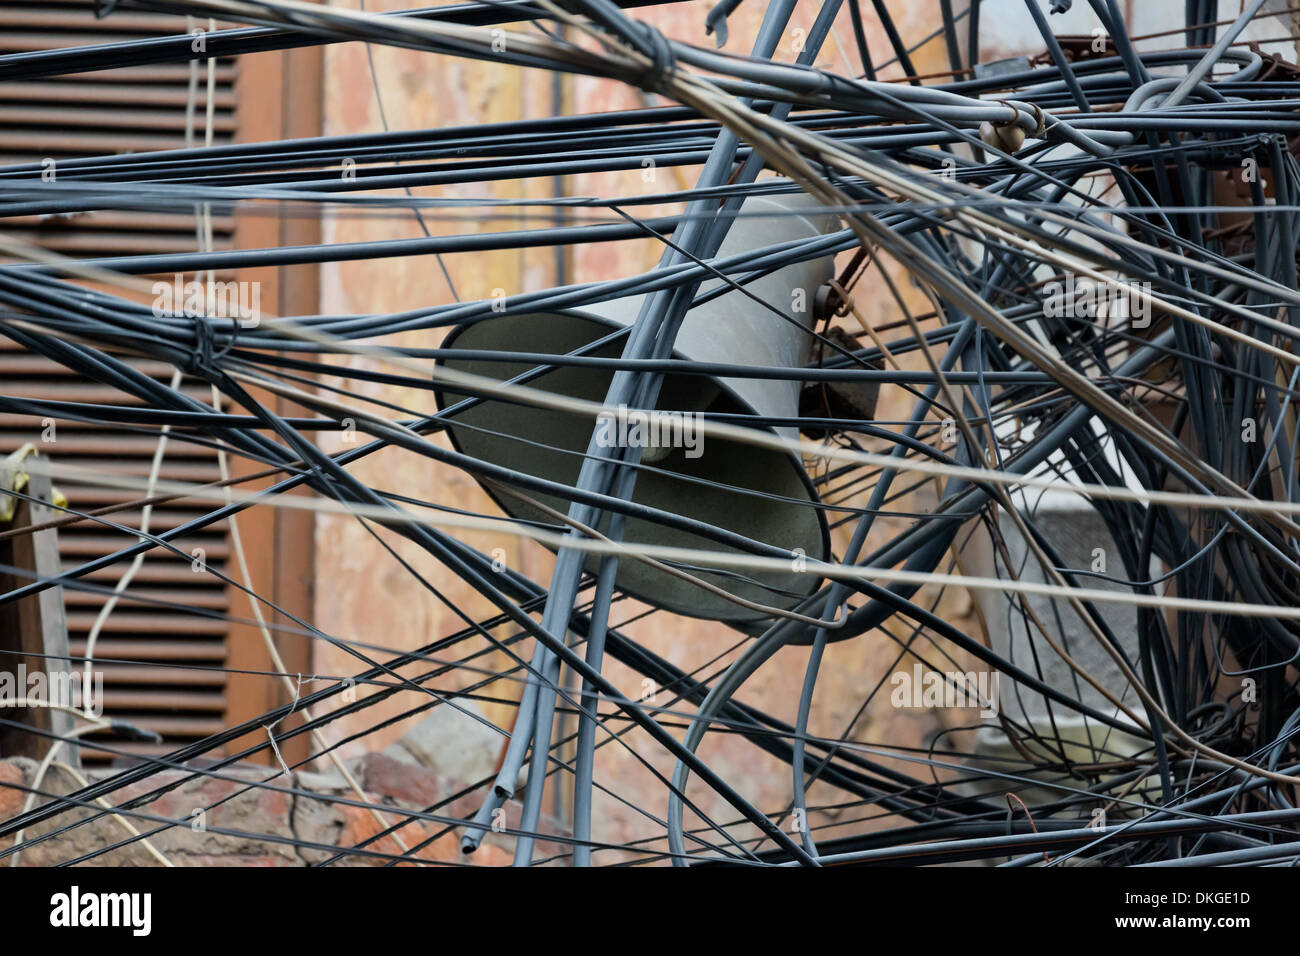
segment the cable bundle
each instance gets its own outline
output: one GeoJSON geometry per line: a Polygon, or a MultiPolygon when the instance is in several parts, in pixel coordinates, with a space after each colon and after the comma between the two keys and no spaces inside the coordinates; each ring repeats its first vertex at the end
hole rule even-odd
{"type": "MultiPolygon", "coordinates": [[[[202,235],[195,251],[69,260],[0,236],[0,334],[121,397],[109,404],[0,395],[0,412],[87,423],[219,451],[224,480],[203,485],[37,462],[53,480],[201,502],[201,516],[156,533],[69,505],[61,511],[118,535],[121,546],[0,596],[8,604],[52,588],[104,590],[88,576],[157,550],[258,508],[302,509],[354,519],[432,596],[462,581],[495,610],[406,653],[370,635],[331,635],[253,591],[237,564],[209,572],[246,594],[257,626],[337,648],[356,668],[303,686],[280,672],[286,702],[261,717],[91,781],[0,822],[0,837],[47,825],[29,844],[84,824],[62,820],[76,807],[130,819],[143,798],[121,795],[166,770],[208,776],[306,733],[317,767],[336,762],[333,722],[387,724],[375,705],[400,698],[404,717],[450,707],[477,721],[476,694],[517,707],[496,772],[472,783],[473,814],[376,806],[359,788],[346,798],[382,817],[380,833],[323,861],[365,852],[392,864],[419,859],[417,844],[389,853],[373,846],[415,820],[433,821],[470,853],[494,830],[510,841],[516,863],[533,863],[538,839],[560,841],[559,861],[754,865],[916,863],[1179,865],[1295,863],[1300,570],[1300,487],[1296,475],[1298,167],[1288,139],[1300,128],[1295,91],[1241,35],[1265,16],[1258,1],[1220,25],[1189,3],[1186,27],[1139,51],[1110,0],[1089,2],[1108,44],[1093,56],[1066,49],[1036,0],[1027,0],[1045,47],[1039,62],[997,71],[975,67],[981,8],[936,4],[952,72],[922,79],[884,3],[825,0],[794,64],[773,57],[796,4],[770,3],[750,56],[669,39],[611,0],[487,2],[385,15],[290,0],[123,0],[106,15],[137,9],[242,24],[209,34],[207,57],[355,41],[611,80],[662,96],[676,105],[467,127],[206,146],[61,161],[53,183],[34,165],[0,166],[0,218],[193,207],[211,215],[419,217],[423,238],[216,251],[202,235]],[[645,240],[663,249],[658,265],[641,272],[478,301],[449,301],[395,314],[297,315],[242,322],[237,307],[214,313],[202,277],[241,268],[645,240]],[[849,726],[839,738],[808,732],[828,645],[849,641],[897,644],[897,668],[859,676],[858,714],[918,674],[947,674],[937,700],[971,690],[956,675],[980,672],[978,718],[951,724],[921,750],[849,726]],[[673,470],[656,448],[596,441],[600,420],[621,409],[671,410],[720,381],[799,390],[811,400],[780,416],[739,398],[698,408],[701,439],[754,461],[768,451],[812,471],[808,496],[673,470]],[[791,269],[840,256],[804,365],[695,360],[681,348],[690,317],[725,303],[774,326],[801,321],[780,302],[751,292],[791,269]],[[680,668],[635,636],[675,626],[662,606],[620,621],[629,566],[648,568],[745,619],[733,646],[700,671],[680,668]],[[645,158],[700,170],[695,186],[655,194],[471,201],[414,195],[412,189],[637,169],[645,158]],[[403,335],[559,315],[595,316],[633,300],[633,317],[563,348],[407,347],[403,335]],[[349,468],[387,448],[465,471],[501,508],[473,514],[365,483],[349,468]],[[812,513],[838,548],[822,555],[743,533],[724,509],[690,512],[686,496],[715,494],[743,509],[812,513]],[[471,453],[465,437],[503,406],[578,425],[578,446],[535,435],[535,459],[471,453]],[[710,733],[736,736],[785,767],[789,802],[759,806],[702,743],[710,733]],[[667,797],[665,818],[599,779],[599,749],[627,749],[667,797]],[[471,530],[541,543],[557,555],[550,579],[536,580],[462,540],[471,530]],[[800,692],[788,701],[743,702],[745,683],[789,647],[808,647],[800,692]],[[652,838],[611,846],[592,817],[596,793],[641,814],[652,838]],[[863,75],[834,75],[817,62],[843,6],[853,27],[863,75]],[[183,281],[161,311],[142,303],[150,275],[195,275],[201,308],[186,310],[183,281]],[[1104,545],[1100,562],[1042,509],[1065,499],[1104,545]],[[379,384],[438,395],[435,414],[370,399],[379,384]],[[964,589],[977,599],[979,621],[950,621],[935,596],[964,589]],[[571,800],[563,835],[541,826],[548,781],[571,800]],[[613,661],[660,689],[653,703],[629,697],[609,675],[613,661]],[[907,415],[895,422],[852,403],[854,387],[889,396],[907,415]],[[784,236],[807,201],[834,224],[815,235],[784,236]],[[881,24],[896,56],[874,64],[865,40],[865,23],[881,24]],[[665,474],[680,487],[680,508],[637,496],[665,474]],[[436,561],[440,577],[423,575],[400,556],[398,537],[436,561]],[[868,281],[896,318],[884,324],[863,316],[868,281]],[[351,429],[365,440],[330,454],[321,436],[351,429]],[[443,693],[438,677],[475,674],[469,690],[443,693]],[[740,252],[725,243],[739,231],[768,238],[740,252]],[[266,740],[232,753],[222,748],[263,727],[266,740]],[[169,382],[137,370],[142,359],[174,370],[169,382]],[[556,386],[577,379],[601,383],[590,395],[556,386]],[[703,791],[729,808],[721,819],[703,809],[703,791]],[[562,479],[541,469],[544,454],[565,462],[562,479]],[[639,755],[648,749],[670,760],[667,774],[639,755]],[[476,231],[496,216],[525,228],[476,231]],[[520,818],[494,825],[512,797],[520,818]]],[[[190,60],[190,48],[166,38],[0,56],[0,78],[45,82],[67,73],[190,60]]],[[[281,773],[245,787],[308,793],[281,773]]],[[[709,25],[723,39],[732,4],[717,7],[709,25]]],[[[489,447],[524,441],[501,425],[489,447]]]]}

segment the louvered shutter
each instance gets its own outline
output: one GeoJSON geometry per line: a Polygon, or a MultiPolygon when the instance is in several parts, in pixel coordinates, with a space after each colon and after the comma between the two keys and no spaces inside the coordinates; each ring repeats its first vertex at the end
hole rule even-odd
{"type": "MultiPolygon", "coordinates": [[[[101,633],[94,656],[128,663],[105,665],[105,712],[164,735],[164,747],[101,737],[131,752],[167,750],[220,730],[227,721],[226,679],[219,669],[228,661],[228,590],[215,576],[194,572],[190,562],[156,550],[150,554],[101,633]],[[151,605],[135,598],[153,599],[178,607],[151,605]]],[[[167,64],[29,81],[0,82],[0,158],[6,163],[183,147],[189,65],[167,64]]],[[[4,231],[61,254],[82,257],[195,250],[194,216],[108,211],[68,220],[5,220],[4,231]]],[[[96,21],[86,0],[49,0],[21,3],[0,1],[0,53],[64,48],[175,32],[177,18],[124,12],[96,21]]],[[[0,453],[31,441],[57,461],[146,477],[157,439],[116,429],[57,422],[53,443],[42,443],[42,422],[25,416],[0,415],[0,453]]],[[[87,402],[124,402],[115,390],[76,378],[57,365],[0,339],[0,376],[5,394],[87,402]]],[[[129,536],[88,520],[59,530],[63,565],[76,565],[131,543],[129,536]]],[[[161,472],[163,478],[205,483],[219,479],[218,464],[211,450],[171,440],[161,472]]],[[[106,598],[69,587],[65,592],[72,655],[84,653],[87,633],[106,598]]],[[[214,140],[228,143],[235,129],[235,62],[218,61],[214,140]]],[[[208,565],[225,571],[229,550],[226,527],[214,526],[204,533],[176,543],[186,553],[202,548],[208,565]]],[[[140,493],[65,485],[61,486],[74,508],[90,510],[140,497],[140,493]]],[[[208,510],[206,504],[177,502],[154,509],[151,530],[164,531],[208,510]]],[[[229,248],[234,224],[228,219],[214,219],[215,247],[229,248]]],[[[125,569],[125,564],[88,576],[87,581],[111,589],[125,569]]],[[[139,509],[106,515],[117,524],[139,527],[139,509]]],[[[201,68],[197,120],[202,130],[207,68],[201,68]]],[[[139,363],[148,373],[166,381],[171,369],[157,363],[139,363]]],[[[88,746],[82,752],[84,763],[101,763],[110,758],[88,746]]],[[[197,383],[188,391],[206,400],[207,388],[197,383]]]]}

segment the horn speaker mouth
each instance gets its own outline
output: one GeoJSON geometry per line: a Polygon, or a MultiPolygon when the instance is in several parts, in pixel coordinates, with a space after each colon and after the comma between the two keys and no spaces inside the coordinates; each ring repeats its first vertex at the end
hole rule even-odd
{"type": "MultiPolygon", "coordinates": [[[[831,554],[828,528],[813,485],[796,455],[696,434],[699,447],[645,447],[632,501],[713,525],[820,561],[831,554]]],[[[588,418],[506,401],[492,397],[457,415],[447,431],[453,446],[465,455],[570,486],[576,485],[582,459],[597,423],[588,418]]],[[[588,345],[626,326],[594,314],[572,310],[490,318],[454,328],[443,344],[446,349],[509,351],[564,355],[588,345]]],[[[759,629],[771,616],[742,606],[641,562],[620,558],[617,586],[630,596],[683,615],[723,621],[748,632],[759,629]]],[[[816,575],[796,571],[792,561],[791,572],[719,572],[684,566],[684,570],[747,601],[789,610],[813,592],[820,582],[816,575]]],[[[657,406],[662,412],[758,414],[723,380],[706,375],[666,374],[657,406]]],[[[605,401],[613,370],[584,367],[560,367],[530,381],[529,387],[598,403],[605,401]]],[[[639,518],[627,520],[624,543],[731,551],[739,550],[695,534],[639,518]]],[[[451,358],[439,359],[447,368],[505,381],[535,368],[535,363],[451,358]]],[[[555,520],[538,509],[484,487],[499,507],[515,519],[555,526],[555,520]]],[[[435,393],[440,410],[469,396],[441,386],[435,393]]],[[[548,506],[566,514],[570,503],[557,496],[529,493],[548,506]]],[[[618,358],[623,341],[616,340],[590,354],[618,358]]],[[[595,573],[601,556],[591,554],[585,567],[595,573]]],[[[608,531],[608,512],[597,530],[608,531]]]]}

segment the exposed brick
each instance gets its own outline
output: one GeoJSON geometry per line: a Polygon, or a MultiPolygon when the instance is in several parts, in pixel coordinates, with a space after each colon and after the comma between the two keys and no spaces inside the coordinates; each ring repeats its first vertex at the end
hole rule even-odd
{"type": "MultiPolygon", "coordinates": [[[[239,765],[222,769],[223,779],[169,769],[121,790],[112,800],[115,805],[160,789],[167,791],[139,809],[146,813],[183,821],[150,837],[151,844],[171,862],[181,866],[296,866],[317,863],[334,856],[334,850],[300,848],[270,837],[294,839],[342,849],[362,843],[380,832],[381,825],[369,809],[331,801],[330,795],[356,796],[337,781],[318,798],[298,797],[256,786],[260,781],[295,787],[327,785],[329,778],[311,773],[289,780],[257,765],[239,765]],[[197,828],[191,812],[204,807],[203,826],[197,828]],[[214,832],[213,827],[249,835],[214,832]]],[[[464,787],[428,769],[372,753],[358,760],[355,770],[366,788],[366,801],[386,806],[379,811],[391,825],[400,822],[402,808],[428,808],[464,787]]],[[[461,854],[459,829],[444,833],[445,825],[430,821],[411,821],[396,832],[407,849],[443,833],[414,855],[426,862],[505,866],[511,861],[512,842],[492,833],[474,855],[461,854]]],[[[69,861],[119,842],[127,835],[120,823],[106,816],[25,848],[20,862],[26,866],[47,866],[69,861]]],[[[35,764],[17,757],[0,761],[0,821],[20,813],[25,794],[14,786],[25,782],[35,764]]],[[[99,866],[155,866],[160,864],[141,841],[134,841],[94,859],[99,866]]],[[[28,839],[91,817],[90,810],[76,807],[27,831],[28,839]]],[[[78,789],[75,779],[55,766],[48,773],[41,789],[63,794],[78,789]]],[[[439,812],[447,816],[469,816],[477,807],[476,799],[462,798],[439,812]]],[[[404,848],[389,834],[366,847],[387,854],[401,854],[404,848]]],[[[384,858],[348,854],[341,865],[380,865],[384,858]]],[[[507,804],[507,819],[519,820],[519,804],[507,804]]],[[[553,844],[541,844],[539,854],[555,853],[553,844]]],[[[91,771],[92,780],[111,775],[112,771],[91,771]]],[[[154,824],[136,819],[136,829],[152,829],[154,824]]],[[[545,832],[554,832],[551,821],[542,821],[545,832]]]]}
{"type": "Polygon", "coordinates": [[[20,787],[26,784],[25,768],[17,760],[7,760],[0,763],[0,820],[7,819],[18,814],[21,810],[27,795],[20,787]]]}
{"type": "Polygon", "coordinates": [[[409,806],[425,807],[436,803],[450,795],[447,779],[434,771],[411,763],[397,760],[383,753],[369,753],[361,759],[362,770],[361,785],[367,791],[409,806]]]}

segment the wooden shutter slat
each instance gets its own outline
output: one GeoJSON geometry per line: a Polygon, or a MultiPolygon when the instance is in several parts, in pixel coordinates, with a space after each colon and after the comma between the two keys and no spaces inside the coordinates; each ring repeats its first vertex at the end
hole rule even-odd
{"type": "Polygon", "coordinates": [[[119,685],[138,684],[152,684],[162,686],[183,686],[224,687],[226,683],[225,674],[218,670],[200,667],[184,667],[114,664],[102,664],[98,666],[105,672],[107,682],[119,685]]]}
{"type": "MultiPolygon", "coordinates": [[[[213,639],[132,639],[111,635],[98,641],[96,648],[96,657],[109,659],[174,662],[219,662],[225,659],[224,641],[213,639]]],[[[86,640],[84,635],[70,635],[70,654],[74,657],[85,654],[86,640]]]]}

